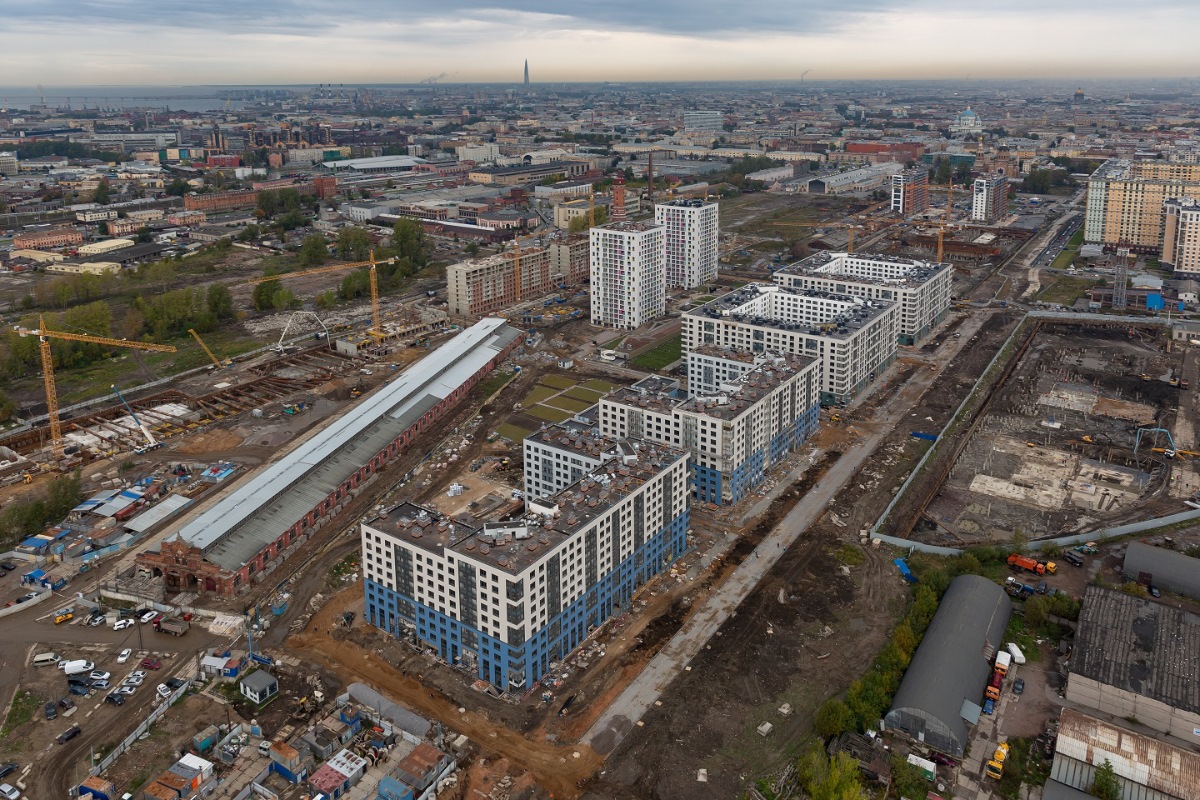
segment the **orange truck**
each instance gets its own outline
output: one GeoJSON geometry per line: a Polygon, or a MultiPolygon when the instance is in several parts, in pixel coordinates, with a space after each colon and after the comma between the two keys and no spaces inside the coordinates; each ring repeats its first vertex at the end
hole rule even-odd
{"type": "Polygon", "coordinates": [[[1040,562],[1032,558],[1016,553],[1012,553],[1008,558],[1007,562],[1009,566],[1015,569],[1021,569],[1041,575],[1044,574],[1055,574],[1057,568],[1055,562],[1040,562]]]}

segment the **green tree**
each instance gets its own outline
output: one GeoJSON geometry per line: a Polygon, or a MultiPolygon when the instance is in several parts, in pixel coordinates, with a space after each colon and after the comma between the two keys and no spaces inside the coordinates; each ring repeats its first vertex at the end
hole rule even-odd
{"type": "Polygon", "coordinates": [[[6,395],[0,391],[0,422],[6,422],[11,419],[17,409],[16,404],[6,395]]]}
{"type": "Polygon", "coordinates": [[[937,160],[935,169],[934,182],[943,185],[950,182],[952,175],[952,166],[950,158],[942,158],[937,160]]]}
{"type": "Polygon", "coordinates": [[[276,279],[262,282],[256,285],[252,294],[252,303],[256,311],[265,311],[275,309],[275,295],[283,290],[282,283],[276,279]]]}
{"type": "Polygon", "coordinates": [[[825,739],[834,737],[854,727],[854,717],[850,710],[842,700],[835,698],[829,698],[818,709],[815,720],[815,728],[818,735],[825,739]]]}
{"type": "Polygon", "coordinates": [[[299,253],[300,264],[307,267],[314,267],[322,265],[328,256],[328,249],[324,235],[314,233],[306,236],[302,241],[299,253]]]}
{"type": "MultiPolygon", "coordinates": [[[[585,213],[570,220],[568,231],[573,234],[577,234],[589,229],[589,217],[585,213]]],[[[594,210],[595,224],[600,225],[604,224],[607,220],[607,208],[603,206],[597,206],[594,210]]]]}
{"type": "Polygon", "coordinates": [[[917,799],[924,797],[929,791],[929,784],[921,770],[908,762],[906,757],[898,752],[893,752],[889,758],[893,784],[897,797],[917,799]]]}
{"type": "Polygon", "coordinates": [[[209,312],[220,321],[232,320],[236,318],[232,294],[227,287],[219,284],[213,284],[208,287],[206,299],[206,305],[209,312]]]}
{"type": "Polygon", "coordinates": [[[338,257],[347,261],[362,261],[367,259],[375,243],[372,237],[364,228],[354,226],[342,228],[338,233],[335,245],[338,257]]]}
{"type": "Polygon", "coordinates": [[[428,250],[429,246],[424,230],[417,221],[409,219],[399,219],[393,227],[393,249],[398,257],[407,259],[418,268],[424,267],[428,262],[428,250]]]}
{"type": "Polygon", "coordinates": [[[327,310],[333,307],[336,302],[336,294],[331,291],[327,291],[317,295],[314,302],[317,308],[323,310],[327,310]]]}
{"type": "Polygon", "coordinates": [[[250,224],[237,233],[237,239],[242,242],[249,242],[257,238],[262,235],[261,227],[255,224],[250,224]]]}
{"type": "Polygon", "coordinates": [[[1088,793],[1102,800],[1121,800],[1122,796],[1121,786],[1111,762],[1106,758],[1096,769],[1093,782],[1089,788],[1088,793]]]}
{"type": "Polygon", "coordinates": [[[811,744],[805,748],[796,765],[796,775],[803,790],[810,800],[866,800],[866,794],[862,786],[858,764],[855,760],[845,753],[839,753],[830,759],[818,745],[811,744]]]}
{"type": "Polygon", "coordinates": [[[471,257],[478,255],[480,248],[477,242],[471,241],[464,248],[464,253],[471,257]]]}
{"type": "Polygon", "coordinates": [[[182,178],[177,177],[168,184],[165,189],[166,194],[181,197],[189,192],[191,188],[187,182],[182,178]]]}
{"type": "Polygon", "coordinates": [[[107,179],[101,179],[96,188],[93,197],[94,202],[102,205],[106,205],[111,201],[112,195],[112,189],[107,179]]]}
{"type": "Polygon", "coordinates": [[[135,237],[135,241],[138,243],[150,243],[153,239],[153,235],[148,227],[143,227],[136,232],[135,237]]]}

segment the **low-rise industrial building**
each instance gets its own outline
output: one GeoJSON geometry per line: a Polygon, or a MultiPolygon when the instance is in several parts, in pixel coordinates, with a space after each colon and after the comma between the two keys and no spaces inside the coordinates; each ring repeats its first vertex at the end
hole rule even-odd
{"type": "Polygon", "coordinates": [[[1200,729],[1200,683],[1195,678],[1200,665],[1200,616],[1167,605],[1098,586],[1088,586],[1083,600],[1073,650],[1069,661],[1066,697],[1072,703],[1119,717],[1134,718],[1143,726],[1190,741],[1196,741],[1195,731],[1200,729]]]}
{"type": "Polygon", "coordinates": [[[1194,598],[1200,598],[1200,559],[1166,548],[1135,541],[1129,544],[1126,550],[1123,566],[1123,573],[1127,580],[1141,582],[1161,589],[1194,598]]]}
{"type": "Polygon", "coordinates": [[[717,504],[737,503],[764,481],[768,470],[793,452],[817,429],[819,413],[819,363],[816,358],[796,355],[769,356],[734,379],[719,384],[714,392],[684,397],[678,381],[653,376],[603,397],[599,405],[599,433],[612,439],[646,439],[689,450],[693,493],[698,501],[717,504]]]}
{"type": "Polygon", "coordinates": [[[619,458],[608,461],[565,490],[545,500],[527,502],[525,518],[480,526],[470,520],[448,518],[406,502],[384,519],[362,524],[363,568],[367,621],[392,634],[433,649],[446,661],[460,666],[504,691],[529,689],[585,640],[591,630],[607,621],[619,607],[628,607],[636,590],[684,554],[689,514],[686,452],[640,441],[619,458]]]}
{"type": "Polygon", "coordinates": [[[486,318],[465,330],[387,384],[367,396],[349,413],[342,415],[289,452],[263,468],[165,538],[158,550],[137,555],[139,570],[164,577],[169,591],[215,592],[230,596],[267,576],[361,490],[386,463],[405,451],[415,438],[431,428],[524,339],[500,318],[486,318]]]}
{"type": "Polygon", "coordinates": [[[780,285],[795,289],[842,293],[870,299],[897,303],[899,307],[898,343],[906,345],[915,345],[943,320],[951,307],[953,268],[950,263],[940,263],[878,255],[859,255],[847,253],[821,252],[774,272],[774,281],[780,285]]]}
{"type": "Polygon", "coordinates": [[[962,758],[969,742],[970,729],[979,719],[984,691],[993,672],[993,659],[1002,646],[1011,611],[1010,599],[998,584],[979,575],[960,575],[950,584],[910,663],[884,721],[884,729],[901,732],[927,746],[956,758],[962,758]]]}
{"type": "MultiPolygon", "coordinates": [[[[1108,761],[1121,790],[1121,796],[1127,800],[1197,800],[1200,796],[1200,756],[1195,752],[1065,707],[1061,713],[1055,745],[1055,753],[1044,797],[1064,796],[1057,789],[1062,786],[1089,798],[1098,767],[1108,761]]],[[[1194,742],[1198,735],[1192,731],[1186,739],[1194,742]]]]}
{"type": "Polygon", "coordinates": [[[859,393],[896,358],[901,305],[895,301],[874,300],[830,291],[792,289],[775,284],[750,284],[684,313],[682,320],[683,346],[685,354],[708,346],[731,351],[803,355],[818,358],[821,363],[820,402],[824,405],[845,403],[859,393]]]}
{"type": "Polygon", "coordinates": [[[13,250],[28,249],[37,250],[63,248],[83,244],[83,234],[79,231],[72,228],[52,228],[20,233],[13,236],[13,250]]]}

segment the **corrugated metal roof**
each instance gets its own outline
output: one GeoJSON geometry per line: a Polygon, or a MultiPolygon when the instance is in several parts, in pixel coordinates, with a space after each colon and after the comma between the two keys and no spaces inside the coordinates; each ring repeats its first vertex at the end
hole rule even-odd
{"type": "Polygon", "coordinates": [[[1184,800],[1200,800],[1200,755],[1073,710],[1066,708],[1062,711],[1056,745],[1056,756],[1052,771],[1054,779],[1078,789],[1086,790],[1092,782],[1095,767],[1108,760],[1118,778],[1122,780],[1125,800],[1164,800],[1169,797],[1184,800]]]}
{"type": "Polygon", "coordinates": [[[998,584],[978,575],[961,575],[953,581],[943,598],[904,676],[886,720],[888,728],[899,728],[939,749],[961,754],[968,740],[969,728],[963,717],[964,701],[979,702],[992,671],[992,661],[997,650],[1002,647],[1011,609],[1009,598],[998,584]]]}
{"type": "Polygon", "coordinates": [[[368,397],[279,460],[259,470],[214,505],[181,528],[174,536],[203,550],[210,561],[230,570],[236,570],[288,527],[300,519],[385,446],[521,334],[499,318],[486,318],[465,330],[368,397]]]}
{"type": "Polygon", "coordinates": [[[1200,617],[1175,608],[1106,588],[1089,586],[1085,594],[1069,668],[1071,673],[1150,698],[1182,710],[1200,712],[1200,642],[1200,617]]]}
{"type": "Polygon", "coordinates": [[[144,532],[165,519],[193,502],[190,498],[180,495],[173,494],[165,498],[160,502],[146,511],[134,517],[124,525],[124,529],[140,533],[144,532]]]}
{"type": "Polygon", "coordinates": [[[430,721],[391,701],[367,685],[355,682],[347,686],[347,693],[353,700],[371,711],[388,719],[400,729],[423,739],[433,727],[430,721]]]}
{"type": "Polygon", "coordinates": [[[1200,597],[1200,560],[1175,551],[1138,542],[1131,542],[1128,547],[1125,555],[1123,571],[1128,578],[1137,580],[1141,573],[1148,573],[1151,577],[1152,586],[1193,597],[1200,597]]]}

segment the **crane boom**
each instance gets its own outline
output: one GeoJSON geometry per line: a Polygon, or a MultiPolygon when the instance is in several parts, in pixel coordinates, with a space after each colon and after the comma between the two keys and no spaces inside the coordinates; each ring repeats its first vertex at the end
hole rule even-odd
{"type": "Polygon", "coordinates": [[[363,267],[369,267],[373,326],[369,333],[373,336],[383,339],[385,335],[382,330],[381,311],[379,302],[378,281],[376,267],[380,264],[394,264],[398,258],[393,256],[380,261],[375,261],[373,250],[368,261],[352,262],[248,279],[240,281],[232,285],[257,285],[268,281],[336,272],[363,267]]]}
{"type": "Polygon", "coordinates": [[[173,346],[56,331],[47,329],[43,316],[39,316],[38,328],[30,329],[14,325],[14,331],[21,336],[38,336],[47,400],[47,407],[52,447],[56,460],[61,459],[64,453],[61,432],[61,423],[53,369],[53,360],[50,344],[50,339],[58,339],[106,345],[159,352],[176,352],[177,348],[173,346]]]}
{"type": "Polygon", "coordinates": [[[189,327],[188,332],[197,342],[202,349],[211,360],[217,369],[221,369],[224,365],[203,341],[197,332],[189,327]]]}
{"type": "Polygon", "coordinates": [[[147,427],[136,414],[121,393],[117,386],[114,383],[111,387],[127,410],[147,441],[147,449],[153,449],[158,447],[159,443],[147,427]]]}

